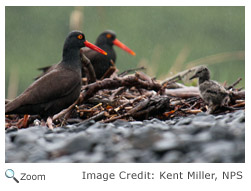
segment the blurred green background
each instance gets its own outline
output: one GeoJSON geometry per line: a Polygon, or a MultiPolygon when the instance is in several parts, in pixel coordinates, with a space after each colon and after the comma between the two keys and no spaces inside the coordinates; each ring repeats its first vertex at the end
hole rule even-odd
{"type": "Polygon", "coordinates": [[[73,29],[78,29],[84,32],[88,41],[94,43],[98,35],[103,31],[107,29],[111,29],[115,31],[118,39],[124,43],[136,52],[136,57],[130,55],[116,47],[117,59],[116,65],[121,72],[128,69],[143,65],[147,67],[146,73],[159,79],[164,79],[175,74],[195,65],[200,64],[208,65],[212,75],[212,79],[216,80],[222,83],[226,81],[229,84],[233,83],[237,78],[242,77],[243,79],[237,87],[244,87],[245,73],[245,61],[244,57],[245,43],[245,7],[6,7],[6,26],[5,30],[6,50],[6,72],[5,91],[6,98],[13,98],[29,86],[35,77],[40,74],[37,68],[57,63],[61,60],[63,43],[68,33],[73,29]]]}

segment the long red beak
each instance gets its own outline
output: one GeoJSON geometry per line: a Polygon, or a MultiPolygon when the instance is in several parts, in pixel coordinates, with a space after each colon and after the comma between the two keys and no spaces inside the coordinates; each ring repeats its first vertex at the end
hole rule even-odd
{"type": "Polygon", "coordinates": [[[84,43],[86,47],[90,47],[89,48],[94,50],[104,55],[107,55],[107,52],[106,52],[100,48],[95,45],[91,43],[86,40],[84,43]]]}
{"type": "Polygon", "coordinates": [[[124,44],[117,39],[116,38],[113,42],[113,44],[117,46],[127,52],[134,56],[137,54],[134,52],[124,44]]]}

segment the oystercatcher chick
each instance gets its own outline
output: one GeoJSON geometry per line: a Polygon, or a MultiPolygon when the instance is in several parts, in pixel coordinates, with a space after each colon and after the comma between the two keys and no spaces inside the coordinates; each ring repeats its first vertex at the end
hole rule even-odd
{"type": "Polygon", "coordinates": [[[199,90],[201,98],[208,104],[208,113],[213,113],[219,108],[227,104],[229,101],[230,100],[228,91],[221,85],[217,82],[212,80],[210,80],[210,72],[207,67],[203,66],[201,66],[196,70],[194,75],[189,79],[199,78],[198,84],[199,86],[199,90]]]}

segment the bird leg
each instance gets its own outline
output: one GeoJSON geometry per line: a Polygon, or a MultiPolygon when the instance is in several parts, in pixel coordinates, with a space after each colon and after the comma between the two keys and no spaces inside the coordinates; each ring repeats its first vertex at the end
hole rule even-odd
{"type": "Polygon", "coordinates": [[[82,53],[81,54],[81,61],[83,65],[82,65],[87,77],[88,83],[91,83],[96,82],[96,76],[93,66],[88,58],[82,53]]]}
{"type": "Polygon", "coordinates": [[[210,114],[214,113],[215,111],[218,107],[218,106],[214,104],[210,101],[208,104],[208,106],[207,113],[210,114]]]}

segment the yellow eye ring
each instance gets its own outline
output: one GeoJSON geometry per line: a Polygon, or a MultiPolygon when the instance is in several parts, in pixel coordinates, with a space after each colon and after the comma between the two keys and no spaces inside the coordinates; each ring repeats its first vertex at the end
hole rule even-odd
{"type": "Polygon", "coordinates": [[[83,35],[81,34],[76,37],[81,40],[82,38],[83,40],[83,35]]]}
{"type": "Polygon", "coordinates": [[[111,38],[113,36],[111,34],[107,34],[106,36],[107,38],[111,38]]]}

